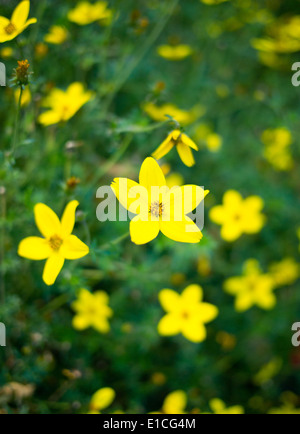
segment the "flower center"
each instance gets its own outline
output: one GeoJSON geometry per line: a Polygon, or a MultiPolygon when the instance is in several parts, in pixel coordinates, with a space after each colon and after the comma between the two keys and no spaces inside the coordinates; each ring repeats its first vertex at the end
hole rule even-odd
{"type": "Polygon", "coordinates": [[[13,34],[16,30],[15,25],[14,27],[13,23],[10,22],[4,29],[7,35],[9,35],[13,34]]]}
{"type": "Polygon", "coordinates": [[[163,203],[159,202],[156,202],[152,203],[149,209],[149,213],[153,216],[157,218],[160,217],[162,217],[164,211],[164,207],[163,203]]]}
{"type": "Polygon", "coordinates": [[[181,313],[183,319],[187,320],[189,317],[189,313],[185,311],[183,311],[182,314],[181,313]]]}
{"type": "Polygon", "coordinates": [[[49,240],[49,244],[52,250],[57,251],[59,250],[63,243],[63,240],[57,235],[53,235],[49,240]]]}

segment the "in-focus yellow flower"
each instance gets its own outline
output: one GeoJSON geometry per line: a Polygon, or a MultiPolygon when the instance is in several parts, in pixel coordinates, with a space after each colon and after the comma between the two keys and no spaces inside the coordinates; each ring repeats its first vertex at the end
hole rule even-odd
{"type": "Polygon", "coordinates": [[[272,276],[276,286],[292,285],[299,279],[300,275],[300,267],[299,263],[294,260],[296,259],[290,258],[286,258],[279,262],[275,263],[270,266],[269,271],[270,275],[272,276]]]}
{"type": "Polygon", "coordinates": [[[285,128],[278,128],[274,129],[269,129],[264,131],[262,135],[261,139],[265,146],[264,155],[267,160],[272,164],[275,169],[282,171],[290,170],[293,166],[293,161],[290,149],[293,140],[291,132],[285,128]]]}
{"type": "Polygon", "coordinates": [[[198,285],[190,285],[185,289],[181,295],[170,289],[165,289],[160,292],[159,299],[162,306],[167,313],[160,321],[158,325],[158,331],[161,336],[173,336],[181,333],[187,339],[196,343],[202,342],[206,339],[207,335],[205,324],[214,320],[218,315],[218,309],[214,305],[202,302],[203,296],[203,289],[198,285]]]}
{"type": "Polygon", "coordinates": [[[192,123],[202,116],[205,112],[205,108],[200,105],[195,106],[189,111],[180,109],[176,106],[172,104],[165,104],[161,106],[158,106],[151,102],[149,102],[143,105],[143,110],[154,120],[158,122],[166,121],[168,115],[174,119],[180,124],[187,125],[192,123]]]}
{"type": "Polygon", "coordinates": [[[93,93],[89,91],[86,91],[82,83],[76,82],[69,86],[67,90],[65,91],[58,89],[53,89],[50,94],[43,102],[43,106],[51,109],[39,115],[39,122],[45,126],[47,126],[67,121],[75,115],[80,109],[84,105],[92,99],[93,93]]]}
{"type": "Polygon", "coordinates": [[[67,40],[68,36],[68,32],[64,27],[56,25],[55,25],[50,28],[49,32],[45,37],[44,39],[47,43],[59,45],[63,43],[67,40]]]}
{"type": "Polygon", "coordinates": [[[12,15],[11,19],[5,18],[7,17],[0,16],[0,43],[6,42],[11,40],[15,38],[25,30],[28,26],[37,22],[36,18],[28,19],[30,8],[30,0],[25,0],[18,4],[18,5],[15,9],[12,15]]]}
{"type": "Polygon", "coordinates": [[[81,331],[91,327],[101,333],[109,333],[110,327],[108,320],[113,314],[112,309],[108,306],[109,302],[109,296],[103,291],[98,291],[92,294],[92,293],[85,289],[81,289],[79,293],[78,298],[72,305],[72,307],[76,314],[73,319],[73,327],[77,330],[81,331]]]}
{"type": "Polygon", "coordinates": [[[157,51],[160,56],[168,60],[173,61],[179,61],[184,59],[190,56],[193,52],[192,48],[188,45],[180,44],[182,45],[171,46],[173,45],[163,45],[158,47],[157,51]]]}
{"type": "Polygon", "coordinates": [[[72,201],[67,206],[65,210],[61,222],[53,211],[47,206],[41,203],[37,204],[34,209],[36,225],[44,238],[36,237],[30,237],[23,240],[19,245],[18,254],[22,257],[32,260],[47,260],[44,270],[43,277],[44,282],[49,286],[54,284],[58,275],[63,267],[65,260],[74,260],[79,259],[85,256],[89,253],[89,248],[74,235],[72,234],[75,223],[75,213],[79,203],[76,201],[72,201]]]}
{"type": "Polygon", "coordinates": [[[236,297],[235,303],[235,307],[238,312],[243,312],[249,309],[255,305],[263,309],[268,310],[272,309],[276,304],[276,298],[274,294],[275,285],[271,275],[262,273],[261,269],[257,261],[253,259],[249,259],[244,265],[244,269],[243,276],[230,278],[224,282],[224,290],[228,293],[236,297]]]}
{"type": "Polygon", "coordinates": [[[226,415],[233,414],[237,414],[241,415],[244,414],[244,408],[241,406],[234,406],[226,408],[226,407],[225,403],[221,400],[217,398],[210,400],[209,404],[214,414],[224,414],[222,415],[228,414],[226,415]]]}
{"type": "Polygon", "coordinates": [[[166,139],[152,155],[156,159],[158,160],[162,158],[167,154],[175,147],[176,147],[178,153],[182,161],[186,166],[191,167],[195,164],[195,160],[191,149],[198,151],[198,147],[187,135],[183,133],[179,130],[175,130],[170,133],[166,139]]]}
{"type": "Polygon", "coordinates": [[[199,205],[208,193],[200,187],[193,185],[177,187],[170,189],[167,187],[165,177],[157,162],[149,156],[142,165],[139,178],[139,184],[131,180],[123,178],[115,178],[111,186],[116,196],[124,208],[133,213],[137,214],[130,223],[130,233],[132,242],[138,245],[146,244],[155,239],[158,235],[160,231],[167,237],[177,242],[192,243],[199,243],[203,236],[202,233],[196,225],[187,215],[199,205]]]}
{"type": "Polygon", "coordinates": [[[112,10],[107,9],[108,3],[104,1],[99,1],[94,4],[92,4],[86,1],[82,1],[74,9],[70,10],[68,14],[68,18],[70,21],[82,26],[90,24],[94,22],[99,21],[106,23],[109,23],[112,17],[112,10]]]}
{"type": "Polygon", "coordinates": [[[215,223],[222,226],[221,233],[222,238],[226,241],[231,242],[235,241],[243,235],[241,234],[254,234],[260,232],[264,225],[266,220],[266,218],[261,212],[264,206],[264,201],[258,196],[250,196],[244,200],[239,192],[232,190],[230,190],[225,193],[223,200],[223,205],[213,207],[210,212],[210,219],[215,223]]]}
{"type": "MultiPolygon", "coordinates": [[[[30,104],[32,98],[31,97],[31,93],[29,87],[27,86],[22,92],[21,107],[25,107],[30,104]]],[[[20,93],[21,91],[19,87],[15,92],[15,98],[16,104],[18,104],[20,96],[20,93]]]]}
{"type": "Polygon", "coordinates": [[[90,410],[89,414],[101,414],[101,410],[105,409],[111,405],[115,398],[116,394],[114,390],[112,388],[106,387],[107,388],[102,388],[97,391],[92,397],[90,404],[90,410]]]}

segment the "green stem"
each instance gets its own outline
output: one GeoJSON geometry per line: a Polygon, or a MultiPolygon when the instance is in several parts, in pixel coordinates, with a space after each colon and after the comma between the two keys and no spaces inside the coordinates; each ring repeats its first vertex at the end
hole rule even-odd
{"type": "Polygon", "coordinates": [[[17,106],[16,115],[15,114],[14,130],[13,139],[11,151],[12,156],[13,156],[16,148],[18,139],[19,131],[19,124],[20,118],[21,104],[23,92],[23,89],[21,85],[20,88],[20,93],[17,106]]]}
{"type": "Polygon", "coordinates": [[[5,275],[4,268],[5,246],[5,227],[4,225],[6,217],[6,194],[5,189],[4,187],[0,187],[0,191],[1,205],[1,235],[0,256],[0,272],[1,276],[0,283],[0,293],[1,303],[4,304],[5,302],[5,275]]]}
{"type": "Polygon", "coordinates": [[[130,236],[130,232],[128,230],[128,232],[117,238],[116,239],[109,242],[101,246],[99,246],[101,247],[93,252],[97,253],[102,252],[108,249],[112,246],[118,245],[119,244],[130,236]]]}

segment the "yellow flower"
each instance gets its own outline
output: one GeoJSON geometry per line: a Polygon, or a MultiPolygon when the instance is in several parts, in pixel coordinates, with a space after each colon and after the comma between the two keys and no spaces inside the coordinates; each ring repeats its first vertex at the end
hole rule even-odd
{"type": "Polygon", "coordinates": [[[200,117],[205,113],[205,109],[200,105],[195,106],[189,111],[180,109],[176,106],[172,104],[165,104],[161,106],[158,106],[153,103],[149,102],[143,105],[143,109],[154,121],[161,122],[167,120],[166,115],[170,116],[176,120],[179,123],[183,125],[187,125],[192,123],[200,117]]]}
{"type": "Polygon", "coordinates": [[[185,392],[181,390],[177,390],[169,394],[165,399],[162,408],[162,413],[165,414],[185,414],[185,410],[187,403],[187,396],[185,392]]]}
{"type": "Polygon", "coordinates": [[[216,133],[214,133],[210,126],[206,124],[199,124],[196,129],[194,134],[196,139],[203,142],[209,151],[214,153],[219,151],[221,148],[223,144],[223,140],[221,136],[216,133]]]}
{"type": "Polygon", "coordinates": [[[0,16],[0,43],[9,41],[13,39],[23,32],[28,26],[37,22],[36,18],[34,18],[27,20],[29,15],[30,7],[30,0],[25,0],[18,4],[14,11],[10,20],[5,17],[0,16]]]}
{"type": "Polygon", "coordinates": [[[203,236],[196,224],[186,215],[196,208],[208,193],[200,187],[193,185],[180,187],[176,187],[171,190],[167,187],[165,177],[157,162],[153,158],[149,157],[144,162],[141,168],[139,179],[139,184],[128,179],[122,178],[115,178],[111,186],[116,196],[124,208],[137,215],[133,219],[130,224],[130,233],[132,242],[138,245],[146,244],[155,239],[158,235],[160,231],[166,236],[171,239],[178,242],[193,243],[199,243],[203,236]]]}
{"type": "Polygon", "coordinates": [[[179,130],[174,130],[169,134],[167,138],[152,155],[157,160],[162,158],[174,148],[172,147],[176,147],[178,153],[182,161],[186,166],[191,167],[195,164],[195,160],[193,155],[191,149],[198,151],[198,147],[187,135],[183,133],[179,130]]]}
{"type": "Polygon", "coordinates": [[[276,286],[291,285],[297,281],[300,276],[300,267],[298,263],[292,258],[286,258],[280,262],[272,264],[269,271],[274,281],[276,286]]]}
{"type": "Polygon", "coordinates": [[[101,333],[109,333],[110,327],[108,320],[113,314],[112,309],[108,305],[109,301],[109,297],[106,293],[102,291],[98,291],[93,294],[85,289],[81,289],[77,300],[71,305],[76,314],[73,319],[73,327],[77,330],[81,331],[86,329],[92,327],[96,330],[101,333]]]}
{"type": "Polygon", "coordinates": [[[48,46],[42,42],[39,42],[35,47],[35,53],[38,58],[41,59],[43,58],[48,54],[49,50],[48,46]]]}
{"type": "Polygon", "coordinates": [[[276,298],[273,292],[275,288],[274,281],[271,275],[263,274],[257,261],[253,259],[249,259],[244,265],[244,269],[243,276],[239,277],[232,277],[225,281],[224,285],[224,289],[227,293],[236,296],[235,307],[238,312],[243,312],[249,309],[255,305],[263,309],[268,310],[272,309],[276,304],[276,298]]]}
{"type": "Polygon", "coordinates": [[[71,84],[66,91],[58,89],[53,89],[48,97],[43,101],[43,106],[51,109],[39,115],[39,122],[45,126],[56,124],[60,122],[67,121],[75,115],[80,109],[84,105],[92,99],[93,93],[89,91],[85,91],[83,84],[76,82],[71,84]]]}
{"type": "MultiPolygon", "coordinates": [[[[31,101],[31,93],[29,87],[26,87],[22,92],[21,106],[24,107],[26,107],[31,101]]],[[[15,100],[17,105],[20,97],[20,93],[21,91],[19,87],[15,92],[15,100]]]]}
{"type": "Polygon", "coordinates": [[[225,193],[223,200],[223,205],[216,206],[210,210],[210,219],[215,223],[222,226],[221,233],[222,238],[226,241],[231,242],[235,241],[245,233],[248,234],[254,234],[260,232],[264,225],[266,220],[266,218],[261,212],[264,206],[263,200],[257,196],[251,196],[244,200],[238,191],[230,190],[225,193]]]}
{"type": "Polygon", "coordinates": [[[228,414],[226,415],[233,414],[240,415],[244,414],[244,408],[241,406],[234,406],[227,408],[226,409],[225,403],[221,400],[217,398],[210,400],[209,404],[214,414],[224,414],[222,415],[228,414]]]}
{"type": "Polygon", "coordinates": [[[92,410],[88,413],[90,414],[100,414],[100,411],[110,406],[114,400],[116,395],[115,391],[111,388],[106,387],[108,388],[103,388],[98,390],[92,397],[90,404],[90,409],[92,410]]]}
{"type": "Polygon", "coordinates": [[[112,11],[107,8],[107,2],[103,1],[96,2],[94,5],[86,1],[82,1],[74,9],[69,11],[68,18],[70,21],[82,26],[90,24],[97,21],[103,21],[109,22],[112,17],[112,11]]]}
{"type": "Polygon", "coordinates": [[[202,302],[203,296],[203,289],[198,285],[189,285],[183,292],[181,296],[176,292],[170,289],[165,289],[160,292],[159,299],[162,306],[167,313],[161,320],[158,325],[158,331],[161,336],[173,336],[181,333],[187,339],[198,344],[206,339],[207,335],[205,324],[214,320],[218,315],[218,309],[214,305],[202,302]]]}
{"type": "Polygon", "coordinates": [[[5,58],[9,58],[13,56],[14,52],[12,48],[10,47],[7,47],[3,48],[0,52],[0,56],[5,59],[5,58]]]}
{"type": "Polygon", "coordinates": [[[175,46],[167,45],[163,45],[159,47],[158,47],[157,51],[160,56],[168,60],[173,61],[179,61],[184,59],[190,56],[193,52],[192,48],[188,45],[182,45],[184,44],[175,46]]]}
{"type": "Polygon", "coordinates": [[[264,154],[266,159],[273,165],[275,169],[283,171],[289,170],[293,167],[293,163],[292,156],[290,151],[290,147],[293,141],[292,135],[288,129],[284,128],[277,128],[275,129],[269,129],[264,131],[262,135],[261,139],[265,146],[264,154]]]}
{"type": "Polygon", "coordinates": [[[51,27],[48,34],[44,37],[45,42],[58,45],[63,43],[67,40],[68,36],[68,32],[67,31],[64,27],[56,25],[55,25],[51,27]]]}
{"type": "Polygon", "coordinates": [[[65,260],[73,260],[81,258],[85,256],[89,253],[89,248],[74,235],[72,233],[75,223],[75,213],[79,203],[76,201],[72,201],[67,206],[65,210],[61,222],[53,211],[47,206],[41,203],[37,204],[34,209],[36,225],[44,238],[36,237],[30,237],[23,240],[19,245],[18,254],[25,258],[33,260],[47,260],[44,270],[43,277],[44,282],[48,285],[53,285],[64,264],[65,260]]]}

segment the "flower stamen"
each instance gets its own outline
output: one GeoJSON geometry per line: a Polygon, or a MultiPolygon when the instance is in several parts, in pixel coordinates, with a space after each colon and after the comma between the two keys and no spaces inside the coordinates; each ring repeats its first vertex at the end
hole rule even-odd
{"type": "Polygon", "coordinates": [[[149,209],[149,213],[154,217],[159,218],[157,217],[162,217],[162,216],[164,212],[164,207],[163,203],[159,202],[155,202],[153,203],[152,203],[149,209]]]}
{"type": "Polygon", "coordinates": [[[59,250],[63,243],[63,240],[57,235],[53,235],[49,240],[49,244],[52,250],[57,251],[59,250]]]}
{"type": "Polygon", "coordinates": [[[5,31],[7,35],[9,35],[13,34],[16,30],[16,28],[12,22],[11,22],[4,28],[4,32],[5,31]]]}

